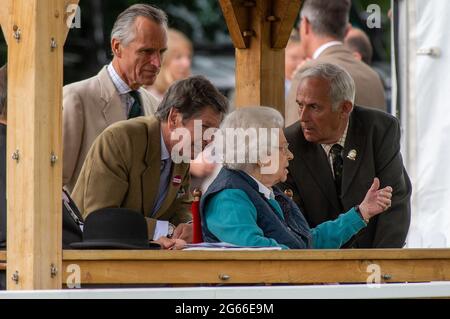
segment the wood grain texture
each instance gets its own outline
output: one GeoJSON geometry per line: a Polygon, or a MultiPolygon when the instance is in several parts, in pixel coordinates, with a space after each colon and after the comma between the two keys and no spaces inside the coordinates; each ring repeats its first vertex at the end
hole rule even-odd
{"type": "MultiPolygon", "coordinates": [[[[205,284],[264,284],[274,283],[297,284],[332,283],[338,282],[355,283],[365,283],[371,274],[370,265],[379,265],[382,282],[412,282],[445,281],[450,280],[450,249],[403,249],[381,250],[358,250],[301,250],[279,251],[142,251],[64,251],[62,279],[64,283],[72,273],[66,272],[69,265],[78,265],[81,270],[81,281],[83,285],[96,284],[184,284],[188,285],[205,284]],[[224,275],[228,276],[229,280],[224,280],[224,275]]],[[[0,261],[6,260],[6,252],[0,252],[0,261]]]]}
{"type": "Polygon", "coordinates": [[[272,31],[271,36],[272,49],[284,49],[286,46],[293,28],[295,27],[294,24],[299,14],[300,9],[302,1],[300,0],[275,0],[273,3],[273,15],[277,17],[277,21],[273,23],[272,31]]]}
{"type": "Polygon", "coordinates": [[[8,155],[19,151],[19,160],[15,161],[10,156],[7,164],[8,170],[8,273],[19,272],[19,279],[17,283],[8,278],[8,289],[14,290],[33,289],[57,289],[61,287],[61,276],[50,276],[51,264],[61,270],[62,256],[61,235],[62,136],[62,95],[63,73],[63,46],[68,31],[64,14],[68,2],[64,0],[15,0],[10,2],[8,19],[15,24],[20,31],[20,39],[13,38],[13,32],[5,32],[8,39],[8,155]],[[59,158],[54,165],[50,162],[52,153],[59,158]],[[56,46],[51,48],[52,39],[56,46]]]}
{"type": "Polygon", "coordinates": [[[271,46],[271,22],[267,21],[267,17],[272,13],[272,1],[268,0],[256,1],[255,6],[249,9],[249,28],[255,33],[250,39],[249,47],[245,49],[236,48],[236,95],[234,103],[236,107],[261,106],[269,106],[278,110],[284,115],[284,50],[274,50],[271,46]]]}
{"type": "Polygon", "coordinates": [[[248,29],[248,9],[241,5],[242,0],[218,0],[221,7],[224,18],[227,24],[231,39],[235,48],[244,49],[248,47],[249,39],[243,37],[243,32],[248,29]]]}
{"type": "Polygon", "coordinates": [[[263,260],[346,260],[377,259],[403,260],[412,259],[417,260],[424,259],[428,260],[441,259],[450,259],[450,249],[351,249],[347,250],[298,250],[276,251],[189,251],[140,251],[126,250],[122,251],[106,250],[64,250],[63,257],[64,261],[77,260],[263,260]]]}
{"type": "Polygon", "coordinates": [[[12,4],[12,0],[3,0],[0,7],[0,25],[3,32],[6,43],[8,44],[9,37],[7,35],[11,33],[12,32],[12,28],[11,17],[12,17],[11,12],[12,4]]]}
{"type": "Polygon", "coordinates": [[[255,6],[243,6],[252,1],[220,0],[221,7],[234,45],[236,49],[236,91],[234,104],[237,108],[252,106],[269,106],[275,108],[284,115],[285,106],[284,71],[285,55],[284,51],[302,2],[298,0],[263,0],[253,1],[255,6]],[[250,32],[251,36],[243,36],[243,32],[250,32]]]}
{"type": "MultiPolygon", "coordinates": [[[[281,283],[285,284],[342,283],[365,283],[372,273],[370,266],[375,264],[379,267],[382,282],[414,282],[450,280],[450,249],[435,249],[433,250],[323,250],[261,251],[226,252],[218,251],[64,251],[64,269],[73,264],[80,266],[82,284],[236,284],[258,284],[281,283]]],[[[69,273],[65,273],[62,280],[65,281],[69,273]]]]}

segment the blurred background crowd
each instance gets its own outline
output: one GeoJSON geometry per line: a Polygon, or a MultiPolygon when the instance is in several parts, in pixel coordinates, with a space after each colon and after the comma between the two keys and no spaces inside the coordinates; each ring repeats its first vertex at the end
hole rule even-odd
{"type": "MultiPolygon", "coordinates": [[[[118,14],[126,8],[135,3],[147,2],[160,8],[169,15],[169,27],[180,32],[172,31],[169,37],[169,42],[177,43],[177,49],[185,52],[169,53],[166,57],[165,66],[170,65],[170,60],[177,60],[175,68],[184,68],[185,76],[192,59],[192,75],[205,75],[223,93],[228,97],[232,97],[235,85],[235,79],[234,50],[218,0],[154,0],[150,1],[128,0],[117,0],[113,1],[99,0],[81,0],[79,4],[81,11],[81,27],[72,29],[69,35],[65,46],[64,63],[64,84],[72,83],[95,75],[100,68],[111,61],[110,42],[110,31],[118,14]]],[[[370,13],[366,11],[368,6],[374,3],[374,0],[353,0],[350,19],[353,26],[362,30],[368,35],[373,49],[372,66],[380,75],[385,87],[386,96],[389,102],[391,87],[390,60],[390,23],[386,14],[390,7],[390,0],[379,0],[375,1],[380,8],[382,13],[381,28],[368,29],[366,21],[370,13]]],[[[151,90],[154,95],[161,96],[167,87],[168,82],[173,76],[166,72],[162,74],[151,90]]],[[[2,34],[0,34],[0,66],[6,62],[6,52],[7,48],[2,34]]]]}

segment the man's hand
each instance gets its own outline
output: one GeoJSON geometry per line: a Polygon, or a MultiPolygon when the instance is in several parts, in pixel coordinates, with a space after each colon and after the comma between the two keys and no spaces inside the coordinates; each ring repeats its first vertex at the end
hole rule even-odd
{"type": "Polygon", "coordinates": [[[388,209],[391,205],[392,191],[393,191],[392,187],[388,186],[380,190],[379,191],[380,183],[379,178],[374,178],[373,184],[368,191],[363,201],[359,206],[361,214],[365,220],[369,220],[370,218],[383,212],[388,209]]]}
{"type": "Polygon", "coordinates": [[[172,239],[180,239],[186,242],[191,243],[192,243],[193,237],[193,229],[192,224],[187,224],[181,223],[183,224],[179,224],[174,231],[173,236],[172,234],[172,239]]]}
{"type": "Polygon", "coordinates": [[[157,240],[153,242],[155,242],[161,245],[162,249],[169,250],[178,250],[182,249],[186,246],[186,242],[185,241],[180,239],[176,239],[164,237],[161,237],[157,240]]]}

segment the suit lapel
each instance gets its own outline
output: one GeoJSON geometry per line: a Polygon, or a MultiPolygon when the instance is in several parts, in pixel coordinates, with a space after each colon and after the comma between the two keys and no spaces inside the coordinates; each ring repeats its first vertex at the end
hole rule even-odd
{"type": "Polygon", "coordinates": [[[110,101],[105,104],[102,111],[108,126],[115,123],[119,121],[125,120],[127,119],[125,116],[124,110],[122,107],[122,103],[120,97],[116,95],[112,97],[110,101]]]}
{"type": "MultiPolygon", "coordinates": [[[[294,131],[287,134],[286,136],[290,136],[289,141],[292,145],[292,150],[295,156],[293,160],[294,164],[290,170],[292,175],[297,182],[298,185],[302,185],[302,187],[312,187],[306,183],[314,182],[327,200],[338,210],[340,210],[340,204],[336,195],[336,188],[329,163],[326,155],[321,145],[306,141],[299,123],[297,121],[294,131]],[[307,175],[299,173],[304,169],[308,170],[314,181],[306,180],[307,175]]],[[[298,189],[301,198],[302,190],[298,189]]]]}
{"type": "Polygon", "coordinates": [[[365,133],[361,124],[354,115],[356,111],[353,111],[352,114],[345,144],[343,156],[344,157],[342,187],[342,197],[344,197],[348,191],[353,180],[363,160],[366,144],[366,140],[365,133]]]}
{"type": "Polygon", "coordinates": [[[332,174],[331,168],[325,153],[321,146],[317,144],[309,144],[306,152],[304,152],[304,161],[306,166],[315,180],[317,184],[325,196],[331,203],[335,207],[339,210],[341,205],[338,201],[336,194],[336,188],[334,180],[332,174]]]}
{"type": "Polygon", "coordinates": [[[102,111],[106,122],[108,126],[112,124],[122,120],[126,120],[125,112],[122,106],[122,102],[118,93],[108,73],[106,65],[99,73],[98,76],[101,89],[101,99],[103,100],[102,111]]]}
{"type": "Polygon", "coordinates": [[[152,212],[153,207],[158,191],[160,175],[161,155],[161,138],[160,123],[155,117],[147,117],[145,121],[149,121],[147,133],[148,134],[147,138],[148,142],[145,158],[146,168],[141,176],[142,190],[142,199],[143,211],[146,216],[150,216],[152,212]]]}

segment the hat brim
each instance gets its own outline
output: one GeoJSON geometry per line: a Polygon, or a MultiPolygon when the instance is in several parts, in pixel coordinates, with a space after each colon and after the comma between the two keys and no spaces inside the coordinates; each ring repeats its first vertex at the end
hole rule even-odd
{"type": "Polygon", "coordinates": [[[94,242],[86,241],[84,242],[79,242],[71,243],[70,246],[73,249],[122,249],[145,250],[157,250],[162,249],[160,245],[156,243],[149,243],[147,247],[127,244],[123,243],[111,242],[94,242]]]}

